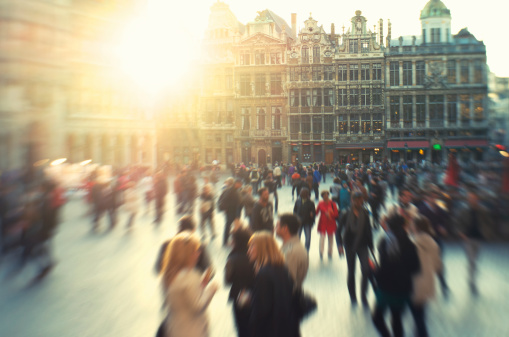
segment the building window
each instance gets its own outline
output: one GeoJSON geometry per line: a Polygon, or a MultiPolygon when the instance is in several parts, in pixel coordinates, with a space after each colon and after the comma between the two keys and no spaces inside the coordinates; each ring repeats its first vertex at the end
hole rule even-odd
{"type": "Polygon", "coordinates": [[[317,66],[313,66],[312,69],[312,80],[315,81],[320,81],[321,79],[321,67],[317,66]]]}
{"type": "Polygon", "coordinates": [[[469,64],[468,60],[462,60],[460,64],[460,81],[462,84],[469,83],[469,64]]]}
{"type": "Polygon", "coordinates": [[[225,86],[227,90],[229,90],[233,89],[233,72],[231,68],[227,68],[225,72],[226,72],[225,77],[225,86]]]}
{"type": "Polygon", "coordinates": [[[390,99],[390,108],[391,126],[395,125],[399,126],[400,116],[400,101],[399,96],[391,96],[390,99]]]}
{"type": "Polygon", "coordinates": [[[271,95],[281,95],[282,91],[281,78],[281,74],[271,74],[271,88],[270,86],[271,91],[271,95]]]}
{"type": "Polygon", "coordinates": [[[240,86],[241,96],[247,96],[251,95],[250,76],[248,75],[240,75],[240,86]]]}
{"type": "Polygon", "coordinates": [[[350,89],[349,102],[350,106],[358,106],[359,104],[359,90],[357,89],[350,89]]]}
{"type": "Polygon", "coordinates": [[[249,130],[250,128],[250,108],[248,107],[244,107],[242,108],[241,109],[241,120],[242,126],[241,124],[242,130],[249,130]]]}
{"type": "Polygon", "coordinates": [[[318,88],[314,88],[316,89],[312,89],[313,95],[312,99],[314,108],[315,107],[320,107],[322,104],[322,90],[318,88]]]}
{"type": "Polygon", "coordinates": [[[373,100],[372,105],[376,106],[379,105],[383,105],[382,102],[382,89],[380,88],[373,88],[372,91],[373,98],[371,99],[373,100]]]}
{"type": "Polygon", "coordinates": [[[298,76],[297,69],[295,67],[291,67],[290,70],[290,81],[298,81],[298,76]]]}
{"type": "Polygon", "coordinates": [[[301,89],[301,106],[304,107],[309,107],[311,104],[310,89],[301,89]]]}
{"type": "Polygon", "coordinates": [[[362,53],[366,53],[369,52],[369,40],[365,39],[361,40],[361,51],[362,53]]]}
{"type": "Polygon", "coordinates": [[[335,102],[334,101],[334,89],[332,88],[324,88],[324,105],[327,107],[334,106],[335,102]]]}
{"type": "Polygon", "coordinates": [[[300,117],[298,116],[290,116],[290,132],[292,133],[296,133],[300,132],[300,117]]]}
{"type": "Polygon", "coordinates": [[[309,134],[311,133],[311,129],[310,116],[302,116],[301,119],[301,132],[304,134],[309,134]]]}
{"type": "Polygon", "coordinates": [[[359,77],[359,69],[358,65],[352,64],[349,65],[350,69],[350,81],[358,81],[359,77]]]}
{"type": "Polygon", "coordinates": [[[265,74],[256,74],[255,81],[255,95],[259,96],[264,95],[265,95],[265,88],[266,90],[265,83],[265,74]]]}
{"type": "Polygon", "coordinates": [[[352,53],[358,53],[358,40],[354,39],[356,40],[349,40],[349,52],[352,53]]]}
{"type": "Polygon", "coordinates": [[[456,61],[454,60],[448,60],[447,63],[447,75],[448,83],[452,84],[456,84],[456,61]]]}
{"type": "Polygon", "coordinates": [[[313,116],[313,132],[314,134],[321,133],[322,131],[322,116],[313,116]]]}
{"type": "Polygon", "coordinates": [[[383,121],[382,113],[377,113],[373,114],[373,133],[376,134],[380,134],[382,133],[383,121]]]}
{"type": "Polygon", "coordinates": [[[334,66],[325,66],[324,79],[324,80],[333,81],[335,80],[335,77],[334,66]]]}
{"type": "Polygon", "coordinates": [[[298,89],[292,89],[290,92],[290,106],[294,107],[298,107],[299,105],[299,93],[298,89]]]}
{"type": "Polygon", "coordinates": [[[359,133],[359,115],[357,114],[351,114],[350,117],[350,132],[351,134],[355,134],[359,133]]]}
{"type": "Polygon", "coordinates": [[[308,46],[303,46],[301,50],[301,63],[309,63],[309,50],[308,46]]]}
{"type": "Polygon", "coordinates": [[[481,60],[475,60],[474,63],[473,68],[474,66],[474,83],[484,83],[483,72],[483,66],[481,60]]]}
{"type": "Polygon", "coordinates": [[[327,133],[333,133],[335,132],[334,128],[335,124],[335,116],[331,115],[328,115],[324,116],[324,132],[327,133]]]}
{"type": "Polygon", "coordinates": [[[416,64],[416,85],[424,85],[425,71],[425,62],[423,61],[417,61],[416,64]]]}
{"type": "Polygon", "coordinates": [[[431,43],[440,43],[441,41],[440,34],[441,36],[441,29],[439,28],[431,28],[431,43]]]}
{"type": "Polygon", "coordinates": [[[338,81],[342,82],[346,82],[347,80],[347,65],[345,64],[342,64],[338,65],[338,81]]]}
{"type": "Polygon", "coordinates": [[[208,100],[206,102],[206,106],[205,117],[204,119],[206,123],[212,123],[213,119],[214,112],[216,109],[216,104],[214,100],[208,100]]]}
{"type": "Polygon", "coordinates": [[[232,143],[234,140],[233,134],[226,134],[226,142],[228,143],[232,143]]]}
{"type": "Polygon", "coordinates": [[[275,130],[281,130],[281,107],[272,107],[272,129],[275,130]]]}
{"type": "Polygon", "coordinates": [[[399,86],[399,62],[391,62],[390,65],[390,86],[399,86]]]}
{"type": "Polygon", "coordinates": [[[406,96],[403,96],[403,118],[404,126],[407,127],[412,127],[413,119],[413,107],[412,96],[408,95],[404,95],[406,96]]]}
{"type": "Polygon", "coordinates": [[[361,80],[364,81],[369,80],[369,64],[361,64],[361,80]]]}
{"type": "Polygon", "coordinates": [[[221,134],[216,134],[215,137],[215,142],[217,143],[221,143],[222,139],[221,134]]]}
{"type": "Polygon", "coordinates": [[[308,67],[304,67],[302,68],[301,69],[301,80],[304,81],[309,81],[309,69],[308,67]]]}
{"type": "Polygon", "coordinates": [[[341,106],[346,106],[348,105],[347,98],[347,89],[338,89],[338,105],[341,106]]]}
{"type": "Polygon", "coordinates": [[[473,106],[474,120],[475,122],[479,122],[484,121],[484,110],[483,106],[484,96],[483,94],[474,94],[473,97],[473,106]]]}
{"type": "Polygon", "coordinates": [[[217,104],[217,108],[215,116],[215,119],[214,123],[219,124],[221,124],[224,120],[225,119],[224,117],[226,110],[226,101],[218,101],[217,104]]]}
{"type": "Polygon", "coordinates": [[[365,106],[370,105],[369,98],[370,90],[367,88],[362,88],[361,91],[361,106],[365,106]]]}
{"type": "Polygon", "coordinates": [[[457,122],[457,95],[447,95],[447,119],[449,124],[454,126],[457,122]]]}
{"type": "Polygon", "coordinates": [[[338,115],[338,130],[339,134],[347,134],[348,129],[347,120],[347,115],[345,114],[340,114],[342,115],[338,115]]]}
{"type": "Polygon", "coordinates": [[[265,128],[265,109],[262,107],[257,107],[257,129],[260,130],[264,130],[265,128]]]}
{"type": "Polygon", "coordinates": [[[271,52],[270,55],[271,64],[281,64],[281,53],[279,52],[271,52]]]}
{"type": "Polygon", "coordinates": [[[382,72],[381,70],[382,68],[380,63],[375,63],[374,65],[373,63],[372,76],[372,80],[380,80],[382,79],[382,75],[381,77],[382,72]]]}
{"type": "Polygon", "coordinates": [[[313,62],[316,63],[320,63],[320,46],[316,45],[313,48],[313,62]]]}
{"type": "Polygon", "coordinates": [[[227,107],[226,114],[226,124],[233,124],[234,122],[234,118],[233,105],[234,105],[232,100],[229,100],[228,99],[226,109],[227,107]]]}
{"type": "Polygon", "coordinates": [[[361,116],[361,133],[365,134],[369,134],[371,131],[371,115],[368,113],[362,113],[361,116]]]}
{"type": "Polygon", "coordinates": [[[422,29],[422,34],[423,44],[427,43],[426,42],[426,30],[424,29],[422,29]]]}
{"type": "Polygon", "coordinates": [[[241,52],[240,57],[240,64],[243,65],[250,65],[250,54],[246,52],[241,52]]]}
{"type": "Polygon", "coordinates": [[[412,85],[412,62],[410,61],[404,61],[403,64],[403,85],[408,85],[406,86],[412,85]]]}
{"type": "Polygon", "coordinates": [[[255,51],[255,64],[258,65],[264,65],[265,63],[265,53],[262,51],[255,51]]]}
{"type": "Polygon", "coordinates": [[[426,117],[425,106],[425,96],[423,95],[417,95],[416,98],[416,119],[417,127],[421,127],[425,126],[426,117]]]}
{"type": "Polygon", "coordinates": [[[470,120],[470,96],[467,94],[462,94],[464,95],[460,95],[460,118],[462,125],[468,125],[470,120]]]}
{"type": "Polygon", "coordinates": [[[429,98],[429,112],[430,126],[440,126],[437,124],[443,123],[444,115],[444,96],[442,95],[430,95],[429,98]]]}

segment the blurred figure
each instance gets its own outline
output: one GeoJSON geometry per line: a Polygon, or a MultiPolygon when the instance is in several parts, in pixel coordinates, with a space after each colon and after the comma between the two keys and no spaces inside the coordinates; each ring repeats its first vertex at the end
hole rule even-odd
{"type": "Polygon", "coordinates": [[[467,193],[468,206],[458,210],[454,217],[459,236],[463,239],[465,251],[468,259],[468,281],[472,294],[478,295],[477,279],[476,281],[478,271],[477,264],[481,242],[486,238],[493,238],[493,233],[492,229],[491,216],[486,208],[481,205],[478,194],[472,190],[467,193]]]}
{"type": "Polygon", "coordinates": [[[133,223],[136,216],[140,207],[140,199],[136,185],[135,181],[129,181],[127,184],[127,188],[124,193],[124,207],[128,214],[128,219],[126,225],[127,229],[132,228],[133,223]]]}
{"type": "Polygon", "coordinates": [[[292,200],[294,200],[294,192],[297,191],[297,197],[299,197],[301,188],[302,187],[301,182],[301,176],[297,171],[293,171],[295,172],[291,175],[292,187],[292,200]]]}
{"type": "Polygon", "coordinates": [[[247,185],[242,189],[241,194],[241,206],[244,210],[244,213],[249,222],[250,220],[254,206],[256,201],[254,199],[252,194],[253,190],[253,189],[252,185],[247,185]]]}
{"type": "Polygon", "coordinates": [[[340,201],[340,196],[341,184],[341,180],[337,177],[336,176],[333,180],[333,184],[330,188],[329,190],[331,195],[331,200],[337,204],[339,207],[340,201]]]}
{"type": "Polygon", "coordinates": [[[156,212],[156,216],[154,220],[154,224],[161,225],[163,216],[165,210],[166,198],[168,191],[168,184],[166,179],[162,172],[156,174],[154,181],[154,193],[156,212]]]}
{"type": "Polygon", "coordinates": [[[218,202],[218,206],[220,210],[225,212],[225,224],[223,240],[223,246],[227,246],[232,224],[235,219],[239,217],[239,212],[241,200],[240,193],[240,189],[242,185],[242,180],[236,179],[235,181],[228,179],[225,182],[225,187],[220,197],[218,202]],[[231,180],[231,185],[229,185],[231,180]]]}
{"type": "Polygon", "coordinates": [[[214,222],[214,195],[212,185],[208,184],[205,184],[202,189],[200,196],[201,203],[200,206],[200,228],[203,239],[206,235],[205,232],[206,232],[205,228],[207,221],[210,227],[211,237],[213,240],[216,236],[214,222]]]}
{"type": "Polygon", "coordinates": [[[173,238],[165,253],[162,271],[162,286],[168,308],[167,318],[164,323],[163,336],[181,337],[201,337],[209,335],[207,308],[219,286],[214,283],[209,284],[211,277],[211,272],[206,272],[202,275],[195,268],[201,253],[199,239],[190,233],[180,233],[173,238]]]}
{"type": "Polygon", "coordinates": [[[434,298],[435,294],[435,276],[442,267],[442,263],[440,255],[440,248],[433,238],[434,231],[426,217],[419,217],[414,221],[415,227],[411,237],[417,249],[421,270],[413,279],[413,294],[410,303],[410,309],[416,325],[416,337],[429,337],[426,325],[425,312],[426,305],[428,301],[434,298]]]}
{"type": "Polygon", "coordinates": [[[299,238],[301,237],[302,231],[304,231],[305,237],[305,246],[308,253],[309,253],[311,238],[311,230],[315,222],[316,213],[314,201],[310,200],[310,196],[309,189],[305,188],[301,190],[300,197],[295,203],[293,213],[300,218],[301,223],[301,227],[299,229],[299,238]]]}
{"type": "Polygon", "coordinates": [[[273,199],[274,208],[274,212],[277,213],[278,211],[278,195],[277,190],[278,186],[277,182],[273,178],[273,174],[270,170],[267,174],[267,179],[264,180],[264,185],[268,190],[271,197],[271,202],[273,199]]]}
{"type": "Polygon", "coordinates": [[[282,171],[280,166],[276,164],[273,171],[274,179],[276,184],[276,188],[281,188],[282,186],[282,171]]]}
{"type": "Polygon", "coordinates": [[[225,284],[231,285],[228,300],[233,303],[234,318],[239,337],[250,337],[249,322],[250,312],[248,303],[245,303],[245,299],[251,295],[254,284],[255,275],[254,270],[254,264],[249,260],[248,253],[248,244],[252,234],[247,228],[242,227],[234,229],[232,233],[232,250],[228,256],[225,268],[225,284]]]}
{"type": "Polygon", "coordinates": [[[251,302],[250,329],[253,337],[274,337],[299,336],[299,322],[294,311],[293,304],[293,292],[294,286],[293,281],[285,265],[284,257],[282,253],[279,249],[276,241],[270,232],[262,231],[263,232],[254,233],[249,242],[248,254],[250,261],[254,263],[255,274],[256,274],[251,302]]]}
{"type": "Polygon", "coordinates": [[[261,176],[258,169],[254,168],[252,169],[251,170],[249,175],[250,181],[250,183],[252,187],[252,191],[255,195],[257,193],[259,185],[260,178],[261,176]]]}
{"type": "Polygon", "coordinates": [[[299,218],[292,214],[287,213],[280,216],[276,226],[276,234],[283,242],[281,250],[285,258],[285,263],[293,279],[295,289],[301,289],[308,272],[309,262],[307,251],[300,241],[297,235],[301,226],[299,218]]]}
{"type": "Polygon", "coordinates": [[[412,279],[420,270],[420,262],[416,247],[409,238],[406,232],[406,225],[404,217],[394,212],[387,220],[387,226],[388,230],[387,235],[380,242],[378,246],[379,256],[379,265],[375,272],[375,276],[377,284],[375,309],[373,313],[373,322],[380,335],[384,337],[388,336],[403,337],[403,328],[401,320],[401,314],[407,303],[409,302],[412,291],[412,279]],[[385,322],[384,315],[387,309],[391,310],[392,322],[392,335],[389,331],[385,322]]]}
{"type": "Polygon", "coordinates": [[[153,190],[154,185],[153,181],[152,176],[148,171],[140,181],[139,184],[140,192],[141,192],[143,197],[144,197],[146,213],[147,214],[149,213],[151,204],[154,199],[154,188],[153,190]]]}
{"type": "Polygon", "coordinates": [[[371,209],[373,217],[373,227],[378,229],[379,225],[379,213],[383,200],[383,191],[379,183],[378,177],[373,177],[371,180],[369,202],[371,209]]]}
{"type": "Polygon", "coordinates": [[[364,199],[362,192],[358,191],[353,193],[352,198],[352,206],[341,219],[336,238],[340,240],[339,249],[340,256],[346,251],[346,258],[348,270],[347,283],[352,305],[357,305],[357,300],[355,282],[356,260],[358,256],[360,264],[362,276],[361,283],[361,297],[364,306],[368,306],[367,295],[367,291],[368,281],[371,277],[369,262],[369,251],[373,251],[373,238],[368,211],[363,207],[364,199]]]}
{"type": "Polygon", "coordinates": [[[319,186],[321,182],[321,174],[317,167],[313,168],[312,179],[311,185],[313,190],[314,190],[315,196],[315,200],[317,203],[319,199],[318,194],[319,196],[319,186]]]}
{"type": "Polygon", "coordinates": [[[328,255],[329,259],[332,259],[333,244],[334,236],[333,236],[336,231],[337,223],[336,225],[336,220],[338,216],[338,210],[336,205],[333,201],[329,199],[329,192],[325,190],[320,193],[323,199],[319,203],[316,209],[316,215],[320,216],[318,224],[318,231],[320,235],[319,249],[320,255],[320,259],[323,259],[323,255],[325,240],[325,236],[327,235],[329,244],[328,247],[328,255]]]}
{"type": "Polygon", "coordinates": [[[110,223],[110,229],[114,228],[116,224],[116,201],[117,203],[115,189],[111,185],[110,180],[104,176],[99,176],[96,180],[96,182],[92,188],[92,197],[94,208],[93,227],[93,231],[97,231],[99,226],[99,222],[105,212],[108,212],[110,223]]]}
{"type": "Polygon", "coordinates": [[[264,187],[258,190],[259,196],[259,200],[255,204],[253,208],[252,215],[250,221],[250,228],[253,232],[264,231],[268,231],[272,233],[274,232],[273,215],[274,213],[272,204],[269,199],[269,192],[268,188],[264,187]]]}

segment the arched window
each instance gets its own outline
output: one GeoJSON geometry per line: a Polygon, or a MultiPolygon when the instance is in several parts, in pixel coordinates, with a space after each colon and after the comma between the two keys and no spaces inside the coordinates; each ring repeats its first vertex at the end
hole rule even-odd
{"type": "Polygon", "coordinates": [[[301,56],[302,60],[300,61],[303,63],[309,63],[309,50],[308,46],[303,46],[301,50],[301,56]]]}

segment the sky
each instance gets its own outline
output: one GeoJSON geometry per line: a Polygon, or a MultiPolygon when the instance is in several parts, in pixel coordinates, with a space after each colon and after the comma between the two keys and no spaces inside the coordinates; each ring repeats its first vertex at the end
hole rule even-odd
{"type": "MultiPolygon", "coordinates": [[[[245,24],[257,17],[257,12],[266,9],[270,9],[291,25],[291,13],[296,13],[298,28],[303,26],[303,22],[311,15],[330,34],[331,23],[335,23],[336,33],[341,33],[341,26],[348,27],[350,20],[355,14],[355,10],[361,10],[363,15],[368,19],[368,27],[373,27],[381,17],[384,21],[384,34],[387,34],[387,20],[390,19],[392,26],[392,38],[396,40],[399,36],[408,35],[420,35],[420,12],[428,1],[424,0],[389,0],[325,1],[315,2],[307,0],[258,0],[254,1],[238,0],[224,0],[241,23],[245,24]]],[[[509,67],[506,54],[509,50],[509,46],[505,43],[508,39],[502,24],[507,21],[509,10],[509,4],[499,0],[485,0],[481,1],[465,0],[443,0],[444,4],[450,9],[452,17],[451,30],[454,35],[465,26],[479,40],[483,40],[487,48],[487,62],[492,72],[501,77],[509,77],[509,67]]],[[[172,36],[178,35],[177,40],[187,38],[197,41],[202,38],[207,26],[211,5],[218,0],[195,0],[181,1],[159,0],[149,0],[148,12],[152,22],[160,22],[161,35],[168,39],[168,44],[175,40],[172,36]]]]}

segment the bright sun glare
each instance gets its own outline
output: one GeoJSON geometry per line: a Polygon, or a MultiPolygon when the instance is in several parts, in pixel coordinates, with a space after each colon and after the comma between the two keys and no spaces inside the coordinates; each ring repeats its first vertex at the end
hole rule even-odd
{"type": "Polygon", "coordinates": [[[184,29],[177,21],[173,21],[165,14],[166,8],[152,7],[124,26],[116,52],[120,68],[140,89],[144,93],[152,98],[158,95],[166,88],[173,85],[190,70],[191,59],[190,55],[197,55],[198,44],[196,43],[197,38],[184,29]]]}

